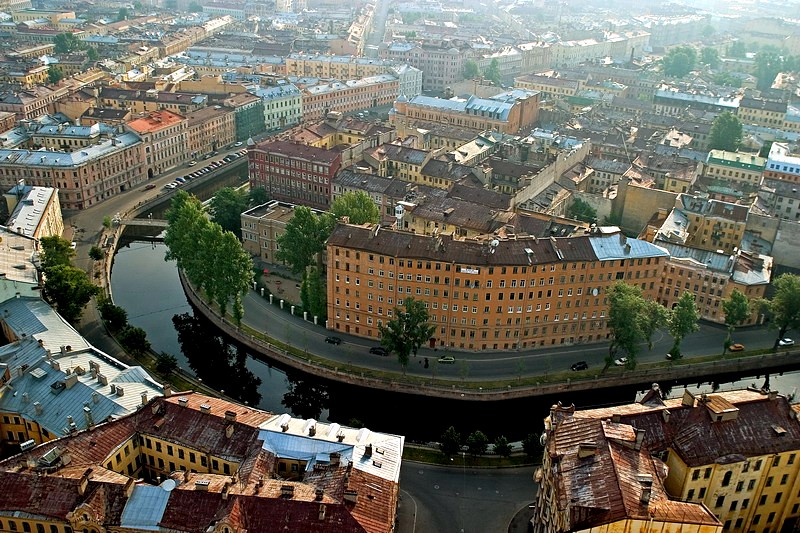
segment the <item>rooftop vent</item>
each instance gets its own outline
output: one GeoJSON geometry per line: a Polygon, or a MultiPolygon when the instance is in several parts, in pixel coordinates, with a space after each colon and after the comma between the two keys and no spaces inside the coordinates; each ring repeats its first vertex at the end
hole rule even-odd
{"type": "Polygon", "coordinates": [[[288,485],[282,485],[281,488],[281,497],[286,499],[290,499],[293,498],[294,494],[294,485],[290,485],[286,484],[288,485]]]}
{"type": "Polygon", "coordinates": [[[202,491],[208,491],[210,483],[208,480],[196,480],[195,483],[195,490],[202,491]]]}
{"type": "Polygon", "coordinates": [[[208,404],[201,404],[200,407],[201,412],[208,413],[210,412],[211,408],[212,407],[208,404]]]}

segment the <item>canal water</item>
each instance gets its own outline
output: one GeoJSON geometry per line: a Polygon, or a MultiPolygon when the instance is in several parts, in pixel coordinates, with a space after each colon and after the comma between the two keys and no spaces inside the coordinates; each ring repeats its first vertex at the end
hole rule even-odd
{"type": "MultiPolygon", "coordinates": [[[[172,354],[178,359],[179,366],[225,394],[272,412],[290,412],[297,416],[357,425],[363,424],[374,430],[404,434],[409,440],[423,442],[435,440],[452,424],[463,436],[478,428],[492,438],[502,434],[512,440],[520,440],[530,433],[541,433],[543,419],[556,401],[584,408],[633,401],[641,391],[634,387],[571,394],[563,397],[548,397],[496,402],[462,402],[390,393],[340,384],[297,373],[247,353],[201,317],[196,317],[181,288],[174,262],[164,261],[166,248],[163,244],[122,240],[116,256],[111,279],[115,303],[127,310],[130,323],[145,330],[154,349],[172,354]]],[[[720,384],[686,384],[692,392],[732,389],[764,385],[764,376],[726,376],[720,384]]],[[[770,376],[770,388],[791,395],[800,384],[800,373],[770,376]]],[[[661,384],[661,388],[672,396],[681,395],[685,384],[661,384]]]]}

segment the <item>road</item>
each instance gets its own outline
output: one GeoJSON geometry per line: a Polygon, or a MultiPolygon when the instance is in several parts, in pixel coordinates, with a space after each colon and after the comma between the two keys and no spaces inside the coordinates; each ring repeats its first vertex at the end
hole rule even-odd
{"type": "Polygon", "coordinates": [[[501,533],[506,531],[511,520],[518,511],[534,501],[537,487],[532,478],[535,467],[492,469],[449,468],[404,461],[401,467],[401,500],[399,508],[398,533],[501,533]]]}
{"type": "Polygon", "coordinates": [[[365,49],[365,56],[370,57],[378,57],[378,46],[382,43],[385,32],[385,26],[391,2],[391,0],[378,0],[373,18],[372,26],[367,41],[365,49]]]}
{"type": "MultiPolygon", "coordinates": [[[[507,352],[497,351],[459,352],[444,348],[435,350],[423,347],[417,357],[412,359],[407,370],[409,374],[471,381],[517,378],[521,375],[543,375],[566,371],[575,361],[586,361],[590,368],[602,368],[608,350],[607,343],[546,347],[533,350],[507,352]],[[437,364],[436,360],[444,354],[453,355],[457,364],[437,364]],[[424,361],[427,356],[430,368],[424,368],[424,361]]],[[[321,327],[290,314],[276,305],[272,305],[253,290],[244,299],[245,316],[243,322],[250,326],[266,332],[269,336],[311,353],[341,362],[384,371],[400,371],[395,357],[382,357],[369,354],[369,347],[377,346],[379,342],[335,332],[343,341],[341,345],[332,345],[325,342],[325,338],[332,333],[321,327]]],[[[726,333],[724,326],[702,323],[699,331],[686,337],[682,346],[685,358],[720,352],[726,333]]],[[[776,335],[762,326],[737,329],[734,340],[750,349],[771,347],[776,335]]],[[[655,334],[654,348],[650,352],[644,344],[638,357],[639,362],[662,361],[672,346],[672,340],[666,332],[660,331],[655,334]]]]}

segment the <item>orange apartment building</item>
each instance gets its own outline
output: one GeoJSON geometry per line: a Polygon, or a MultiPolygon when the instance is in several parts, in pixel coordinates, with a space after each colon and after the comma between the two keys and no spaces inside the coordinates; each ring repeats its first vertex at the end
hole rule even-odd
{"type": "Polygon", "coordinates": [[[606,290],[619,279],[640,286],[646,298],[656,299],[667,252],[645,241],[627,238],[616,228],[600,228],[589,234],[564,238],[457,239],[450,236],[428,236],[364,226],[339,224],[334,230],[327,244],[328,329],[378,339],[378,326],[392,318],[393,310],[410,296],[424,301],[436,330],[430,341],[431,346],[447,346],[473,350],[530,348],[536,346],[565,345],[599,341],[607,338],[606,313],[606,290]]]}
{"type": "Polygon", "coordinates": [[[189,160],[192,152],[187,152],[188,122],[185,117],[167,110],[160,110],[128,122],[127,127],[139,135],[144,143],[144,153],[148,179],[160,174],[189,160]]]}
{"type": "Polygon", "coordinates": [[[324,119],[332,111],[347,113],[380,106],[390,105],[399,95],[399,79],[387,73],[355,80],[348,80],[343,82],[331,81],[302,88],[302,97],[303,119],[309,121],[324,119]]]}
{"type": "Polygon", "coordinates": [[[195,160],[200,155],[212,152],[222,147],[228,146],[236,141],[236,135],[235,114],[232,108],[220,106],[213,106],[200,109],[187,114],[187,137],[186,154],[195,160]]]}

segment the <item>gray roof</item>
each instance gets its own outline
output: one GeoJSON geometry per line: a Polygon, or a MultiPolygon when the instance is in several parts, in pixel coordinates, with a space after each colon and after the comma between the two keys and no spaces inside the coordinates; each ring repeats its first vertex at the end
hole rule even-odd
{"type": "Polygon", "coordinates": [[[668,257],[669,254],[662,248],[646,241],[638,239],[627,238],[623,239],[619,233],[620,236],[607,236],[599,237],[590,235],[589,240],[598,260],[634,259],[652,257],[668,257]]]}

